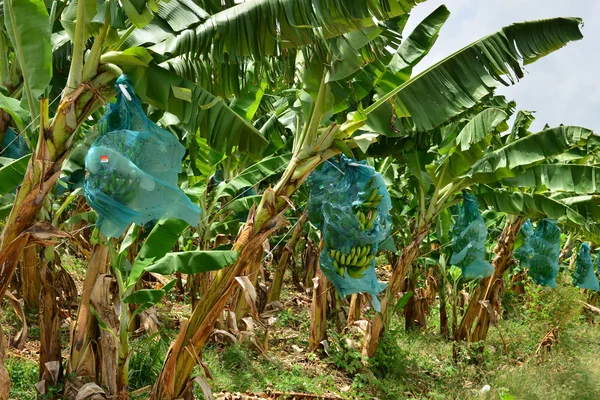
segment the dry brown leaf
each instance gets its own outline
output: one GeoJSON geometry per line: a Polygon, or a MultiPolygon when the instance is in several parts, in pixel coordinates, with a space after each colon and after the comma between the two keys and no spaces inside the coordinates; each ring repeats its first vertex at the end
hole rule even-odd
{"type": "Polygon", "coordinates": [[[19,299],[14,296],[10,291],[6,291],[5,294],[9,301],[15,313],[22,322],[22,328],[15,336],[10,342],[10,346],[19,349],[23,349],[28,337],[28,327],[24,311],[23,303],[23,299],[19,299]]]}
{"type": "Polygon", "coordinates": [[[24,231],[30,233],[33,238],[44,241],[57,238],[68,238],[71,236],[69,234],[55,227],[51,224],[45,221],[42,221],[37,223],[28,229],[24,231]]]}
{"type": "Polygon", "coordinates": [[[206,380],[200,375],[198,375],[198,376],[194,378],[194,381],[199,384],[200,387],[206,400],[214,400],[214,397],[211,389],[210,386],[206,380]]]}
{"type": "Polygon", "coordinates": [[[497,326],[498,318],[496,311],[493,308],[488,300],[479,300],[479,303],[485,308],[489,315],[490,319],[490,324],[493,326],[497,326]]]}
{"type": "Polygon", "coordinates": [[[103,400],[107,399],[106,394],[103,389],[99,387],[96,383],[88,383],[84,385],[79,391],[75,400],[103,400]]]}
{"type": "Polygon", "coordinates": [[[250,307],[255,320],[258,320],[258,312],[256,304],[257,295],[256,290],[247,276],[237,276],[235,279],[240,285],[243,289],[245,299],[247,303],[250,307]]]}

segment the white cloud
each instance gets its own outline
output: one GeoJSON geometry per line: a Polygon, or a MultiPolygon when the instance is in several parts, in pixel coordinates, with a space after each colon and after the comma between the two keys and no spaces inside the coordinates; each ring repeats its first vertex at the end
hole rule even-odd
{"type": "Polygon", "coordinates": [[[501,87],[498,92],[516,101],[519,109],[535,110],[537,119],[532,128],[539,131],[545,123],[555,126],[561,123],[588,127],[600,133],[600,85],[597,75],[600,65],[600,2],[596,0],[580,0],[569,2],[554,0],[445,0],[429,0],[414,9],[408,22],[406,32],[410,32],[415,25],[441,4],[445,4],[452,13],[442,30],[438,40],[429,55],[420,63],[415,72],[419,72],[457,50],[480,38],[514,22],[562,16],[582,17],[585,25],[583,29],[584,39],[570,44],[564,48],[527,67],[527,74],[520,82],[507,88],[501,87]]]}

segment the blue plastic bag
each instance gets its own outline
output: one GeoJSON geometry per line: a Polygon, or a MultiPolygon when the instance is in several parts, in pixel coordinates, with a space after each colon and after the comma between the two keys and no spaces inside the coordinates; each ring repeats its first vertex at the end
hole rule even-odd
{"type": "Polygon", "coordinates": [[[326,161],[322,169],[311,174],[310,181],[311,192],[308,206],[309,220],[321,231],[325,246],[320,257],[322,271],[342,297],[359,292],[371,293],[373,309],[380,312],[380,303],[376,296],[387,286],[378,281],[375,270],[376,256],[380,243],[389,237],[391,226],[391,200],[382,176],[364,162],[349,159],[342,155],[340,161],[326,161]]]}
{"type": "Polygon", "coordinates": [[[531,220],[527,220],[521,229],[521,233],[525,238],[524,244],[514,252],[514,257],[519,260],[522,268],[528,268],[528,274],[534,282],[540,285],[555,288],[556,284],[555,279],[559,271],[559,258],[561,249],[560,244],[560,230],[557,225],[557,222],[549,219],[542,219],[538,224],[534,232],[531,220]]]}
{"type": "Polygon", "coordinates": [[[587,243],[583,243],[580,248],[575,265],[575,270],[572,276],[573,280],[573,284],[577,287],[584,289],[590,289],[596,291],[600,291],[600,284],[594,272],[594,268],[590,254],[590,248],[587,243]]]}
{"type": "Polygon", "coordinates": [[[98,214],[97,224],[104,235],[108,237],[117,237],[123,234],[131,222],[142,225],[151,221],[169,217],[181,219],[193,225],[199,224],[200,210],[184,193],[178,186],[178,175],[182,170],[182,160],[185,150],[176,137],[148,119],[126,76],[121,76],[117,81],[116,87],[118,95],[116,103],[108,105],[105,113],[99,124],[100,135],[91,146],[86,156],[85,165],[88,174],[84,184],[84,195],[90,205],[98,214]]]}
{"type": "Polygon", "coordinates": [[[30,153],[31,153],[23,136],[24,135],[18,135],[12,130],[9,126],[5,132],[2,148],[2,152],[1,156],[14,159],[18,159],[30,153]]]}
{"type": "Polygon", "coordinates": [[[468,279],[475,278],[485,278],[490,276],[494,273],[494,268],[489,262],[485,261],[485,247],[487,236],[487,228],[478,208],[477,198],[467,193],[463,193],[463,203],[452,231],[453,237],[452,247],[453,253],[449,263],[461,268],[463,277],[468,279]]]}

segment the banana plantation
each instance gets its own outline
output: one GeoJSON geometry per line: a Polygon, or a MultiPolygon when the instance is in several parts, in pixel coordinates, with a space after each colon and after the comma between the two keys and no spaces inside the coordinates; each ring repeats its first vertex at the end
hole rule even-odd
{"type": "Polygon", "coordinates": [[[600,137],[587,126],[561,125],[535,129],[534,111],[522,109],[509,97],[512,86],[527,78],[527,65],[547,62],[546,56],[585,38],[584,20],[571,15],[527,21],[518,20],[469,44],[428,67],[418,66],[434,46],[452,10],[442,5],[419,21],[409,16],[422,0],[1,0],[0,5],[0,391],[0,400],[57,399],[79,400],[120,399],[600,399],[600,250],[600,137]]]}

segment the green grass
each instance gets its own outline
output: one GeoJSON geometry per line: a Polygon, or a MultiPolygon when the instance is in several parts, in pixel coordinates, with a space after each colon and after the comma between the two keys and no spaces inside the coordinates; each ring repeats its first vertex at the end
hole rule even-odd
{"type": "Polygon", "coordinates": [[[153,385],[159,374],[167,351],[170,343],[170,337],[166,335],[157,333],[148,337],[143,337],[130,342],[130,349],[131,355],[129,365],[129,385],[130,391],[134,391],[150,385],[153,385]]]}
{"type": "MultiPolygon", "coordinates": [[[[329,321],[328,339],[329,345],[328,355],[303,352],[297,354],[291,345],[306,349],[308,342],[309,308],[287,307],[275,315],[276,321],[270,332],[270,350],[267,358],[248,342],[233,345],[209,343],[202,352],[213,379],[207,381],[214,392],[263,392],[268,390],[317,394],[336,393],[346,399],[406,399],[451,400],[458,399],[517,400],[587,400],[600,399],[600,326],[588,324],[581,312],[580,300],[585,299],[579,290],[562,284],[555,291],[529,285],[525,298],[510,293],[503,299],[505,314],[498,327],[490,327],[487,344],[483,350],[475,343],[470,349],[463,345],[457,348],[438,334],[439,313],[437,307],[432,308],[428,321],[430,327],[424,332],[404,332],[404,320],[394,316],[390,329],[383,337],[375,357],[369,361],[360,354],[361,335],[356,333],[336,334],[334,321],[329,321]],[[551,328],[557,328],[558,337],[549,354],[537,351],[540,341],[551,328]],[[478,393],[485,384],[492,388],[485,396],[478,393]],[[506,342],[506,352],[499,331],[506,342]]],[[[130,390],[134,391],[155,383],[169,345],[178,332],[167,330],[160,334],[134,339],[130,342],[130,390]]],[[[12,355],[5,361],[12,380],[11,399],[26,400],[37,398],[33,384],[38,380],[38,368],[35,362],[12,355]]],[[[2,321],[6,326],[19,323],[6,305],[2,321]]],[[[144,399],[148,394],[141,394],[136,400],[144,399]]],[[[201,398],[200,388],[196,388],[196,395],[201,398]]],[[[39,337],[39,331],[29,337],[39,337]]],[[[258,342],[263,341],[258,330],[258,342]]],[[[201,373],[201,368],[197,367],[195,374],[201,373]]]]}
{"type": "Polygon", "coordinates": [[[10,374],[11,382],[10,399],[27,400],[36,400],[36,391],[34,385],[38,380],[38,375],[39,373],[37,363],[24,358],[10,357],[5,360],[5,365],[10,374]]]}
{"type": "MultiPolygon", "coordinates": [[[[470,350],[464,346],[458,348],[456,361],[452,356],[454,344],[441,338],[436,325],[439,317],[435,307],[429,320],[432,327],[425,332],[405,333],[402,319],[395,318],[391,328],[382,340],[377,356],[368,361],[359,354],[360,337],[352,334],[336,334],[329,329],[329,356],[321,359],[312,354],[297,356],[282,354],[283,348],[271,350],[272,360],[267,360],[248,345],[228,345],[224,347],[210,347],[204,353],[204,359],[213,375],[212,387],[215,392],[223,390],[234,392],[261,392],[268,388],[285,392],[294,391],[319,394],[333,392],[349,399],[457,399],[542,400],[600,399],[600,363],[597,356],[600,352],[600,327],[588,325],[582,317],[577,302],[582,298],[578,290],[567,286],[562,286],[555,290],[540,288],[530,288],[525,303],[521,298],[505,299],[511,307],[510,315],[500,321],[499,327],[507,344],[506,354],[497,328],[491,326],[487,344],[483,350],[475,343],[470,350]],[[558,327],[560,334],[549,355],[536,354],[537,347],[547,331],[553,327],[558,327]],[[485,395],[478,394],[484,385],[491,385],[491,390],[485,395]]],[[[282,310],[276,327],[296,329],[302,339],[308,336],[307,328],[292,310],[282,310]]]]}
{"type": "Polygon", "coordinates": [[[68,254],[64,254],[61,258],[62,264],[67,271],[84,278],[87,268],[87,261],[73,256],[68,254]]]}
{"type": "Polygon", "coordinates": [[[218,347],[209,347],[203,354],[203,359],[206,363],[214,379],[212,383],[213,392],[224,390],[235,392],[244,392],[248,390],[258,392],[264,391],[268,388],[288,392],[292,391],[319,394],[329,391],[336,391],[332,375],[326,371],[319,372],[313,369],[307,369],[304,365],[294,364],[287,364],[276,359],[268,360],[246,345],[236,344],[222,348],[218,347]]]}

